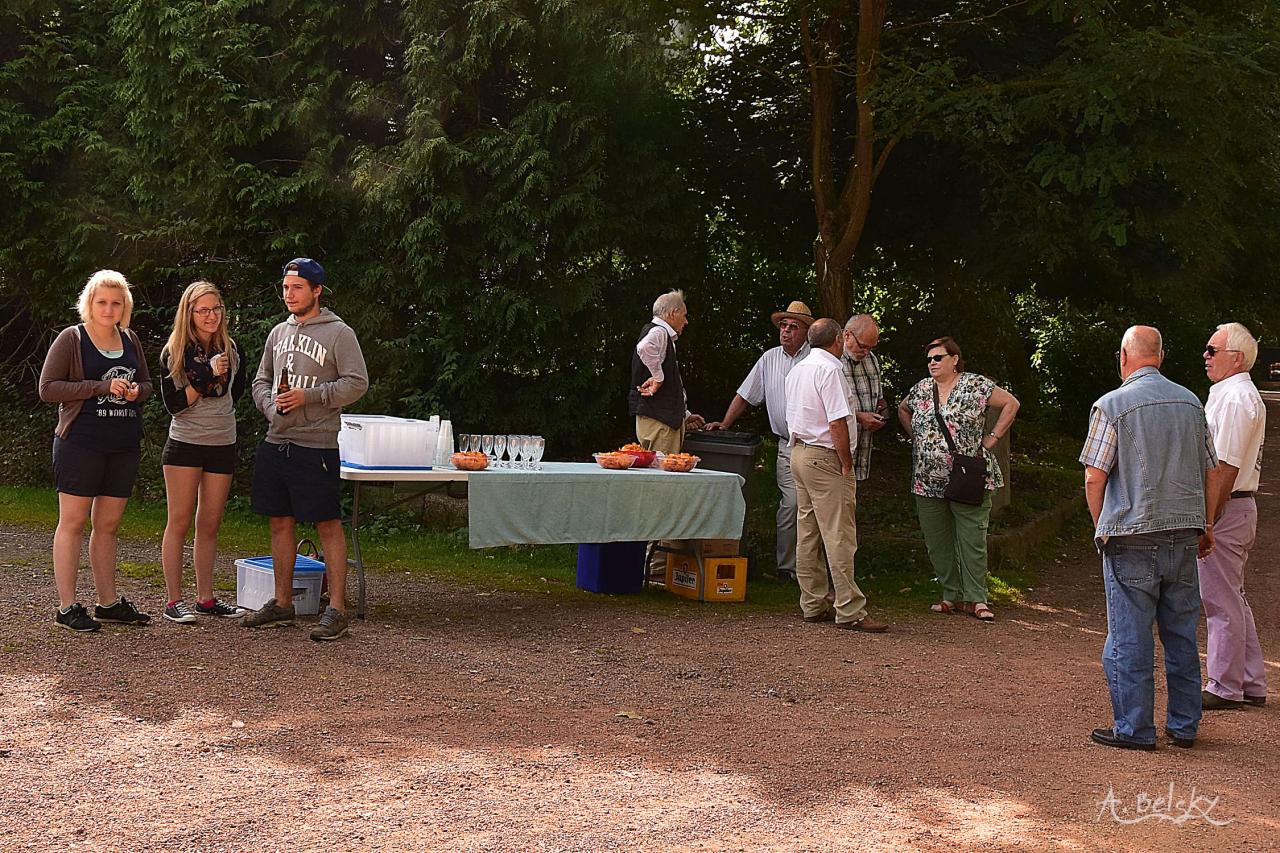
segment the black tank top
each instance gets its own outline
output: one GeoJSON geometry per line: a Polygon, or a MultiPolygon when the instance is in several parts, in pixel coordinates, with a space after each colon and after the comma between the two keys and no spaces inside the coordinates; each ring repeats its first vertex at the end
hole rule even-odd
{"type": "MultiPolygon", "coordinates": [[[[142,437],[141,404],[107,394],[86,399],[79,413],[67,434],[66,440],[76,444],[107,452],[125,452],[138,450],[142,437]]],[[[123,354],[114,359],[105,355],[95,346],[83,325],[79,325],[81,355],[85,378],[106,380],[121,378],[134,383],[140,366],[137,352],[128,334],[121,331],[123,354]]]]}

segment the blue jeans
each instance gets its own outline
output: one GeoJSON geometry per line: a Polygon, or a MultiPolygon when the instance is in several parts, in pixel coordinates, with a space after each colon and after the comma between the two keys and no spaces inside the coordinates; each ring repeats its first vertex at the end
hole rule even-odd
{"type": "Polygon", "coordinates": [[[1102,548],[1104,582],[1107,599],[1108,629],[1102,661],[1110,692],[1116,736],[1144,744],[1154,743],[1154,643],[1151,624],[1157,624],[1164,654],[1168,692],[1166,727],[1176,737],[1194,739],[1202,716],[1200,670],[1196,633],[1201,605],[1196,561],[1199,532],[1188,528],[1149,534],[1112,537],[1102,548]]]}

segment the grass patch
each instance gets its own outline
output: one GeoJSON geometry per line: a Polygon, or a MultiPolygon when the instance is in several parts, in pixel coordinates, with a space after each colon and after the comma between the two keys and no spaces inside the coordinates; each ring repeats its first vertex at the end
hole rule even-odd
{"type": "MultiPolygon", "coordinates": [[[[514,546],[477,550],[468,548],[464,503],[437,497],[385,513],[362,526],[362,551],[370,573],[401,574],[487,591],[551,595],[569,600],[613,601],[631,610],[663,612],[702,607],[653,587],[638,595],[608,596],[577,590],[575,545],[514,546]]],[[[899,437],[885,436],[873,456],[873,478],[859,486],[857,579],[876,611],[918,610],[937,598],[938,591],[916,520],[913,500],[907,489],[910,477],[910,446],[899,437]]],[[[1013,459],[1013,504],[992,516],[992,534],[1009,533],[1057,505],[1079,485],[1075,440],[1020,424],[1013,459]]],[[[777,497],[774,466],[777,446],[767,440],[748,482],[748,513],[744,523],[743,553],[750,558],[751,573],[745,610],[795,610],[797,587],[774,579],[774,538],[777,497]]],[[[152,583],[163,583],[158,551],[167,515],[163,500],[134,498],[121,524],[122,537],[155,543],[157,561],[121,562],[122,574],[152,583]]],[[[49,487],[0,486],[0,522],[52,531],[57,522],[57,494],[49,487]]],[[[218,541],[224,554],[257,555],[271,551],[266,520],[249,510],[247,495],[237,493],[230,498],[218,541]]],[[[993,601],[1018,601],[1053,554],[1002,567],[990,579],[993,601]]],[[[234,577],[216,576],[217,590],[234,591],[234,577]]],[[[298,537],[318,540],[311,526],[299,525],[298,537]]],[[[371,612],[383,612],[381,602],[371,612]]]]}

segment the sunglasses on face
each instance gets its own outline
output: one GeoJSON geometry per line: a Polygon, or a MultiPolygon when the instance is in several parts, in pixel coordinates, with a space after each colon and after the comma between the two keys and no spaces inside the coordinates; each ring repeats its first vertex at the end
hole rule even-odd
{"type": "Polygon", "coordinates": [[[1221,352],[1240,352],[1239,350],[1216,347],[1213,345],[1207,345],[1204,352],[1210,357],[1214,357],[1221,352]]]}
{"type": "Polygon", "coordinates": [[[948,355],[944,354],[939,354],[937,355],[930,355],[926,356],[927,363],[940,363],[948,355]]]}

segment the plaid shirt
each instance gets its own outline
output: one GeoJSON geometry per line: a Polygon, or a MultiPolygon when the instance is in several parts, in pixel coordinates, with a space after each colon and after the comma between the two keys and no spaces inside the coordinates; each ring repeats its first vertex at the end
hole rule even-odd
{"type": "MultiPolygon", "coordinates": [[[[876,412],[879,401],[883,398],[883,393],[880,364],[873,350],[860,362],[853,359],[846,354],[842,356],[841,362],[845,378],[852,395],[850,408],[857,412],[876,412]]],[[[856,455],[854,461],[855,480],[861,481],[869,478],[874,433],[869,430],[859,429],[856,455]]]]}

